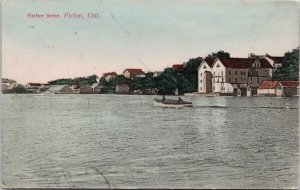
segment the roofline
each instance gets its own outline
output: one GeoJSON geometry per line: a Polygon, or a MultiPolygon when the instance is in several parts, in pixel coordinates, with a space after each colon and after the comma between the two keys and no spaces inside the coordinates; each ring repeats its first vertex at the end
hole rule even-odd
{"type": "Polygon", "coordinates": [[[225,68],[226,68],[224,64],[222,62],[220,58],[216,57],[213,63],[211,68],[213,68],[215,64],[217,61],[218,59],[222,64],[225,68]]]}
{"type": "Polygon", "coordinates": [[[201,66],[205,63],[202,62],[206,62],[204,58],[197,69],[197,71],[199,71],[201,66]]]}
{"type": "MultiPolygon", "coordinates": [[[[124,73],[126,70],[133,69],[135,68],[129,68],[125,69],[122,73],[124,73]]],[[[136,70],[141,70],[145,75],[145,73],[142,69],[134,69],[136,70]]]]}
{"type": "MultiPolygon", "coordinates": [[[[284,87],[281,82],[297,82],[298,83],[297,88],[299,87],[299,81],[279,81],[278,84],[280,84],[281,87],[284,87]]],[[[288,87],[289,87],[289,86],[288,85],[288,87]]]]}

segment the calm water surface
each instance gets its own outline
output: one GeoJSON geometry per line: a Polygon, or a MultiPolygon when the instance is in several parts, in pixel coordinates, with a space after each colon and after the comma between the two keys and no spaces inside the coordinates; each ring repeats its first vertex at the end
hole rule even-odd
{"type": "MultiPolygon", "coordinates": [[[[97,188],[286,188],[297,187],[299,143],[298,130],[299,121],[298,98],[240,97],[192,97],[194,108],[173,109],[155,108],[152,104],[152,96],[92,95],[2,95],[2,122],[2,162],[3,182],[6,187],[74,187],[97,188]]],[[[182,98],[189,101],[189,96],[182,98]]]]}

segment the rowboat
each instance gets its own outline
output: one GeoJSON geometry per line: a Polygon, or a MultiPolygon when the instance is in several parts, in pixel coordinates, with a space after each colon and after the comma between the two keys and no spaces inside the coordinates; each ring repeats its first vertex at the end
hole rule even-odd
{"type": "Polygon", "coordinates": [[[192,102],[182,101],[184,100],[180,101],[171,99],[165,99],[165,101],[163,101],[159,99],[155,98],[154,100],[153,98],[154,107],[172,108],[176,108],[179,109],[177,108],[189,107],[193,107],[192,102]]]}

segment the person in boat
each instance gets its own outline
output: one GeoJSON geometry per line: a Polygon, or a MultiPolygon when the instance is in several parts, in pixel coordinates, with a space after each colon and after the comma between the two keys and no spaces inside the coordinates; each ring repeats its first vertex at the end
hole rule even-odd
{"type": "Polygon", "coordinates": [[[165,96],[164,94],[161,100],[161,102],[165,102],[166,100],[165,96]]]}
{"type": "Polygon", "coordinates": [[[183,99],[182,101],[181,97],[179,97],[177,103],[180,103],[178,104],[183,103],[183,99]]]}

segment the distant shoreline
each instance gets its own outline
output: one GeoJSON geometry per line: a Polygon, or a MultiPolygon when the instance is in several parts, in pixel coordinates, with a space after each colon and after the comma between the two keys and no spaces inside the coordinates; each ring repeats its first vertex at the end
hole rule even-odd
{"type": "MultiPolygon", "coordinates": [[[[167,94],[164,96],[179,97],[202,97],[239,97],[248,98],[255,97],[253,98],[260,97],[264,97],[283,98],[299,98],[299,95],[289,96],[282,97],[282,96],[267,95],[263,95],[245,96],[227,95],[214,94],[210,94],[192,93],[184,93],[186,94],[178,95],[171,95],[173,94],[167,95],[167,94]]],[[[54,94],[35,93],[1,93],[1,95],[24,95],[51,96],[66,95],[64,96],[70,95],[74,95],[85,96],[85,95],[89,96],[94,95],[105,95],[110,96],[108,95],[125,96],[156,96],[161,97],[164,95],[143,94],[139,95],[140,94],[103,94],[105,93],[99,94],[92,93],[88,94],[75,94],[77,93],[69,94],[60,93],[54,94]]]]}

